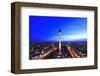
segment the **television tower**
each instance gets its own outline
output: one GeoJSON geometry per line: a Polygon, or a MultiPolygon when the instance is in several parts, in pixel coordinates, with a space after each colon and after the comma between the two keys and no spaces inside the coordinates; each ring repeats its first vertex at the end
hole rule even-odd
{"type": "Polygon", "coordinates": [[[58,32],[58,36],[59,40],[58,38],[59,42],[59,55],[61,58],[61,53],[62,55],[61,50],[61,38],[62,32],[60,28],[58,32]]]}

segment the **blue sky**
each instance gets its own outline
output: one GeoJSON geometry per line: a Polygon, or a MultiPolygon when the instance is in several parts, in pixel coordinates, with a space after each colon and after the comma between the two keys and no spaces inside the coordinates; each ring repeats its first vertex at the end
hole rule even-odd
{"type": "Polygon", "coordinates": [[[40,41],[38,42],[51,41],[58,41],[58,30],[61,29],[62,33],[61,40],[64,41],[71,41],[78,40],[87,39],[87,18],[81,17],[63,17],[47,16],[29,16],[29,38],[31,42],[38,41],[36,42],[40,41]]]}

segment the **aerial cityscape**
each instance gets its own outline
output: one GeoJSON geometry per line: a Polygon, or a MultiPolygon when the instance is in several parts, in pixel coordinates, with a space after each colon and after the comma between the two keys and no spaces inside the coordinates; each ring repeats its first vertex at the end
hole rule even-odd
{"type": "Polygon", "coordinates": [[[87,57],[87,18],[71,17],[61,17],[45,16],[30,16],[29,19],[29,27],[30,25],[29,32],[29,58],[30,60],[47,59],[53,59],[70,58],[83,58],[87,57]]]}

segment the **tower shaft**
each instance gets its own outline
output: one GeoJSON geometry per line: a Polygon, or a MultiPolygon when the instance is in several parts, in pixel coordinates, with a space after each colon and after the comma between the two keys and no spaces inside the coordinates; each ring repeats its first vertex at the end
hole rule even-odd
{"type": "Polygon", "coordinates": [[[61,36],[59,36],[59,52],[61,52],[61,36]]]}
{"type": "Polygon", "coordinates": [[[58,33],[59,41],[59,53],[61,56],[61,34],[62,36],[61,28],[58,33]]]}

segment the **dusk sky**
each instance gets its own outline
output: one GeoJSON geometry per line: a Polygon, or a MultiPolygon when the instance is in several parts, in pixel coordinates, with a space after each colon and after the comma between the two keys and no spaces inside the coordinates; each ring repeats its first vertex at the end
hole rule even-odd
{"type": "Polygon", "coordinates": [[[33,41],[38,42],[53,41],[58,41],[58,32],[60,28],[62,32],[61,40],[63,41],[67,41],[82,40],[87,39],[87,18],[81,17],[63,17],[47,16],[29,16],[29,38],[31,42],[35,42],[33,41]]]}

